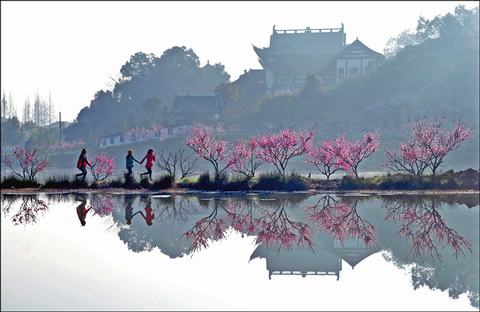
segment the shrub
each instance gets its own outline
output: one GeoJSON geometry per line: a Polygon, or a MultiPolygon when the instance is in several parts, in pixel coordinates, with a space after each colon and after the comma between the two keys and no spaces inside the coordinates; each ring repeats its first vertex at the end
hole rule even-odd
{"type": "Polygon", "coordinates": [[[142,178],[140,182],[140,186],[143,188],[148,189],[152,186],[151,185],[148,178],[142,178]]]}
{"type": "Polygon", "coordinates": [[[306,179],[296,174],[292,174],[288,176],[283,177],[279,174],[275,173],[267,173],[259,176],[258,180],[252,187],[252,189],[257,190],[272,190],[291,191],[295,191],[306,190],[309,188],[306,179]]]}
{"type": "Polygon", "coordinates": [[[165,176],[161,176],[159,180],[155,181],[151,187],[151,189],[167,189],[171,187],[174,180],[174,177],[170,175],[163,175],[165,176]]]}
{"type": "Polygon", "coordinates": [[[84,188],[88,187],[88,183],[86,181],[72,180],[68,177],[68,176],[65,175],[61,176],[51,176],[47,178],[42,186],[42,188],[58,189],[67,189],[84,188]]]}
{"type": "Polygon", "coordinates": [[[38,182],[35,179],[30,181],[31,180],[25,180],[21,179],[16,176],[10,175],[11,176],[4,177],[1,182],[0,184],[0,188],[4,189],[11,188],[9,189],[20,188],[35,188],[39,186],[38,182]]]}

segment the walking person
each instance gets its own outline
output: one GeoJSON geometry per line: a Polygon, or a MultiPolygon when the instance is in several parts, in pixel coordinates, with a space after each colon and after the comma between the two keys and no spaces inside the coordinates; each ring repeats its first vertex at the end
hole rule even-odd
{"type": "Polygon", "coordinates": [[[76,209],[77,215],[82,226],[84,226],[86,225],[86,221],[85,220],[87,215],[91,208],[90,206],[87,210],[86,206],[87,202],[85,197],[83,196],[79,196],[81,197],[76,197],[76,200],[82,202],[77,207],[76,209]]]}
{"type": "Polygon", "coordinates": [[[153,161],[155,161],[155,156],[154,151],[153,149],[149,149],[147,152],[147,153],[140,163],[141,163],[142,165],[146,158],[146,163],[145,167],[147,171],[143,173],[140,174],[140,177],[143,178],[143,176],[147,174],[149,175],[149,179],[152,180],[152,173],[153,161]]]}
{"type": "Polygon", "coordinates": [[[128,172],[126,175],[126,178],[130,179],[132,175],[132,169],[134,166],[134,161],[140,164],[140,162],[134,158],[133,153],[133,152],[130,148],[127,153],[126,160],[126,168],[128,172]]]}
{"type": "Polygon", "coordinates": [[[91,164],[88,161],[86,155],[87,152],[86,149],[82,149],[82,150],[77,162],[77,168],[82,172],[75,175],[75,179],[78,180],[78,177],[82,176],[82,181],[83,183],[87,174],[86,166],[89,165],[91,168],[91,164]]]}
{"type": "Polygon", "coordinates": [[[145,220],[147,225],[150,226],[153,224],[154,216],[154,212],[151,206],[151,197],[149,196],[147,200],[146,205],[144,209],[145,211],[145,215],[141,210],[140,213],[145,220]]]}
{"type": "Polygon", "coordinates": [[[138,211],[135,213],[133,213],[133,204],[134,198],[131,194],[127,194],[125,197],[125,217],[127,225],[131,225],[131,224],[133,217],[137,214],[141,212],[139,211],[138,211]]]}

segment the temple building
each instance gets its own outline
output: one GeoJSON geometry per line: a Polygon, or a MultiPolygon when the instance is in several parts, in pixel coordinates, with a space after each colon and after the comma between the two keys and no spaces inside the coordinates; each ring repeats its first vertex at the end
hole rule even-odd
{"type": "Polygon", "coordinates": [[[253,47],[265,72],[266,91],[267,95],[276,95],[300,91],[304,84],[306,76],[312,73],[318,75],[326,85],[331,85],[340,80],[358,75],[364,75],[384,60],[383,55],[370,49],[357,39],[350,45],[346,45],[346,35],[343,24],[340,28],[330,28],[312,29],[308,27],[304,29],[294,29],[278,30],[273,27],[273,31],[270,37],[270,46],[263,48],[253,47]]]}
{"type": "Polygon", "coordinates": [[[212,123],[218,121],[223,111],[224,105],[221,97],[216,94],[194,95],[186,94],[188,95],[176,95],[173,102],[172,121],[176,125],[182,125],[191,124],[195,122],[201,122],[212,123]]]}
{"type": "Polygon", "coordinates": [[[365,75],[375,68],[384,61],[385,58],[383,54],[377,52],[369,48],[365,45],[357,38],[354,42],[349,45],[341,52],[336,56],[337,72],[337,81],[347,78],[351,78],[360,75],[365,75]]]}

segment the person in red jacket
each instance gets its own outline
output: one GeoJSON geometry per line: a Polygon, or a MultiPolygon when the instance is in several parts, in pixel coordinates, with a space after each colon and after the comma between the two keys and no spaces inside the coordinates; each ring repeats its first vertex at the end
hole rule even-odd
{"type": "Polygon", "coordinates": [[[147,174],[149,175],[149,179],[152,180],[152,171],[153,163],[155,160],[155,156],[154,151],[153,149],[149,149],[147,153],[140,163],[142,164],[145,160],[146,158],[146,163],[145,167],[147,171],[143,173],[140,174],[140,177],[143,178],[143,176],[147,174]]]}
{"type": "Polygon", "coordinates": [[[86,221],[85,220],[88,213],[91,208],[90,206],[87,210],[86,208],[86,204],[87,202],[85,198],[86,197],[80,197],[80,199],[76,199],[81,201],[80,205],[76,208],[77,215],[82,226],[84,226],[86,225],[86,221]]]}
{"type": "Polygon", "coordinates": [[[148,197],[145,208],[144,207],[145,213],[145,215],[141,210],[140,213],[146,221],[147,225],[151,226],[153,224],[154,214],[153,210],[151,206],[151,197],[148,197]]]}
{"type": "Polygon", "coordinates": [[[91,164],[88,161],[86,155],[87,152],[86,149],[82,149],[82,150],[77,162],[77,168],[82,172],[80,173],[75,175],[75,178],[77,181],[78,177],[83,176],[82,179],[82,181],[83,183],[87,174],[86,166],[89,165],[91,168],[91,164]]]}

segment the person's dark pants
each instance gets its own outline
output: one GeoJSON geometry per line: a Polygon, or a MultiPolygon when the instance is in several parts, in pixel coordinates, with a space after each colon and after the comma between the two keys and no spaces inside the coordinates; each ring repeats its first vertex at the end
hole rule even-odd
{"type": "Polygon", "coordinates": [[[87,171],[85,167],[79,167],[81,168],[77,168],[82,172],[80,173],[75,175],[76,179],[77,178],[81,176],[83,176],[82,179],[82,181],[84,181],[87,174],[87,171]]]}
{"type": "Polygon", "coordinates": [[[142,175],[148,174],[151,181],[152,179],[152,169],[150,168],[146,168],[147,171],[143,173],[141,173],[142,178],[144,176],[142,175]]]}
{"type": "Polygon", "coordinates": [[[128,167],[126,168],[128,172],[127,175],[130,176],[131,176],[133,172],[132,173],[132,168],[134,167],[128,167]]]}

